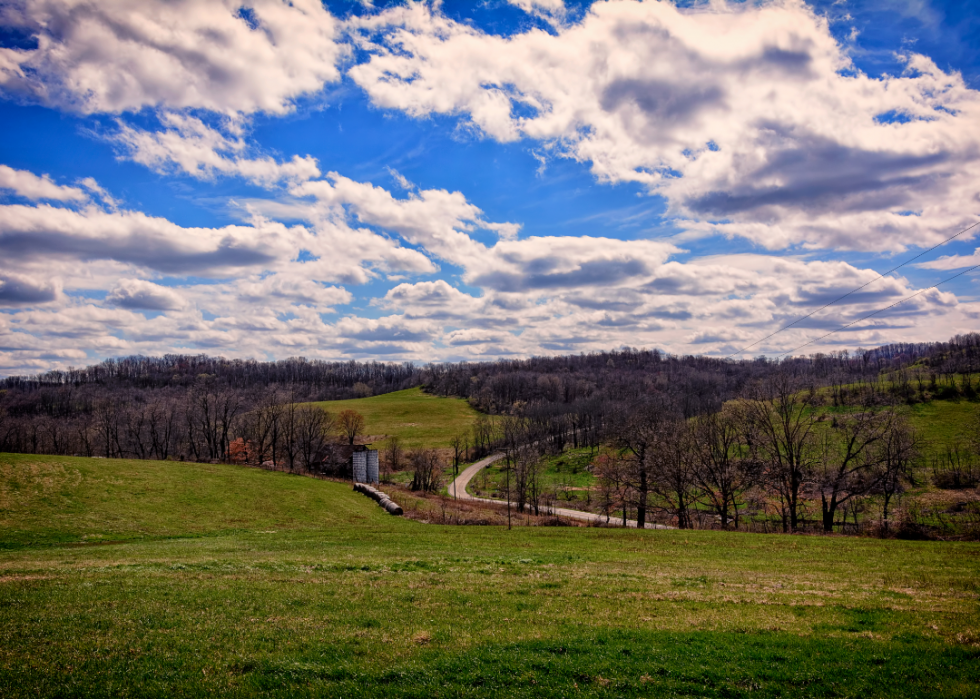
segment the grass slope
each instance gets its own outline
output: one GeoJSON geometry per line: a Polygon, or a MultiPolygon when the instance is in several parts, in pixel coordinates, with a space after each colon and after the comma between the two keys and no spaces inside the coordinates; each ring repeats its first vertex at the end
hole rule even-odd
{"type": "Polygon", "coordinates": [[[980,545],[702,532],[542,528],[442,527],[391,517],[345,485],[232,466],[0,455],[2,477],[0,579],[0,696],[347,696],[424,697],[571,696],[626,697],[675,695],[707,697],[976,696],[980,688],[980,545]],[[98,537],[123,543],[93,546],[98,537]]]}
{"type": "Polygon", "coordinates": [[[468,432],[479,415],[464,399],[434,396],[424,393],[419,387],[401,391],[360,399],[320,402],[315,404],[334,414],[346,409],[352,409],[364,415],[366,420],[366,433],[373,436],[384,435],[398,435],[404,448],[423,447],[448,447],[453,436],[461,432],[468,432]]]}
{"type": "Polygon", "coordinates": [[[286,474],[272,479],[266,471],[222,465],[188,464],[165,461],[147,461],[3,454],[0,458],[0,549],[63,543],[80,544],[150,538],[184,537],[272,528],[303,529],[351,522],[375,512],[358,499],[336,497],[340,485],[319,483],[312,487],[310,479],[286,474]]]}
{"type": "Polygon", "coordinates": [[[935,400],[925,403],[919,403],[905,408],[912,425],[921,436],[924,442],[922,452],[927,458],[937,456],[944,452],[947,445],[959,444],[968,448],[971,440],[977,437],[978,419],[980,415],[980,404],[965,400],[952,401],[944,400],[935,400]]]}

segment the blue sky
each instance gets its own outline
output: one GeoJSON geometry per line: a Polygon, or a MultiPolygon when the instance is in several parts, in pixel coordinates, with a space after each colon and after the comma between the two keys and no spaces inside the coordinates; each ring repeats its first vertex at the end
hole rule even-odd
{"type": "MultiPolygon", "coordinates": [[[[966,1],[572,2],[537,0],[450,2],[67,0],[17,0],[0,6],[0,280],[0,376],[78,365],[117,355],[192,352],[267,359],[290,357],[447,361],[603,350],[626,345],[726,357],[858,285],[869,287],[746,352],[776,356],[979,263],[977,227],[883,280],[876,276],[980,220],[980,13],[966,1]]],[[[806,352],[859,348],[897,341],[937,340],[978,328],[977,276],[969,274],[806,348],[806,352]]]]}

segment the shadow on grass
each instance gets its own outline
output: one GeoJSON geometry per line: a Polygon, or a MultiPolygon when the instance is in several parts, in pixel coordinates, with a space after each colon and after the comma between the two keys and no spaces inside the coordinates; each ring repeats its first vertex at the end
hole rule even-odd
{"type": "MultiPolygon", "coordinates": [[[[4,667],[0,671],[0,696],[160,696],[501,697],[876,697],[974,697],[980,695],[980,648],[941,643],[912,633],[887,642],[864,637],[802,637],[782,632],[721,633],[717,632],[670,633],[613,631],[575,635],[574,631],[560,639],[482,646],[459,653],[422,646],[413,659],[391,667],[376,667],[357,648],[331,643],[310,646],[291,657],[272,651],[263,656],[242,655],[222,667],[198,667],[193,660],[147,654],[140,657],[92,657],[75,668],[4,667]]],[[[375,626],[375,620],[364,618],[363,626],[375,626]]]]}
{"type": "Polygon", "coordinates": [[[317,687],[327,695],[351,697],[491,697],[514,696],[559,697],[573,696],[622,697],[673,696],[710,697],[976,697],[980,690],[980,649],[939,643],[914,635],[887,642],[865,638],[808,638],[782,633],[679,633],[611,632],[561,639],[479,647],[458,655],[424,650],[414,661],[388,669],[357,670],[312,656],[286,663],[265,661],[239,668],[247,687],[258,692],[286,696],[301,688],[317,687]]]}

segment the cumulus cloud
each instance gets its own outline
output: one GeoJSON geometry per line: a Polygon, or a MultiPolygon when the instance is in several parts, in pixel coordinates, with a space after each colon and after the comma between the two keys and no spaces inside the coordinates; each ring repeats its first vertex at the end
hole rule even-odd
{"type": "Polygon", "coordinates": [[[466,233],[478,227],[484,228],[488,225],[482,219],[482,211],[467,200],[462,193],[443,190],[423,190],[403,199],[396,198],[387,190],[369,183],[358,182],[334,173],[329,173],[327,179],[305,182],[292,188],[291,192],[297,197],[313,197],[336,216],[344,207],[363,223],[396,232],[412,244],[421,246],[443,259],[454,262],[480,255],[484,248],[466,233]]]}
{"type": "MultiPolygon", "coordinates": [[[[330,307],[352,300],[348,291],[297,277],[303,264],[276,275],[256,275],[210,284],[192,284],[173,288],[128,277],[114,288],[104,302],[61,296],[44,306],[0,315],[0,346],[4,347],[2,368],[34,366],[42,354],[44,367],[78,363],[77,357],[57,354],[81,347],[97,356],[142,352],[205,351],[231,356],[387,357],[391,359],[423,361],[599,350],[622,345],[666,347],[675,352],[729,353],[826,302],[822,293],[840,276],[863,282],[874,275],[873,271],[830,263],[783,259],[762,255],[733,255],[682,265],[669,262],[653,270],[648,282],[663,276],[733,279],[711,288],[672,289],[668,294],[638,280],[624,287],[599,287],[590,292],[552,287],[513,294],[484,289],[481,297],[457,289],[441,280],[397,284],[377,303],[390,313],[377,319],[348,315],[332,323],[323,320],[330,307]],[[167,290],[185,302],[180,308],[167,290]],[[152,319],[143,315],[146,310],[158,311],[152,319]]],[[[820,342],[819,348],[870,346],[900,338],[913,342],[947,335],[950,327],[972,327],[980,316],[980,304],[961,302],[951,293],[929,290],[909,302],[820,342]]],[[[752,350],[773,353],[790,350],[915,291],[905,279],[886,279],[869,286],[872,295],[837,305],[752,350]]]]}
{"type": "MultiPolygon", "coordinates": [[[[502,38],[445,18],[438,3],[407,3],[345,22],[366,59],[349,72],[377,106],[419,116],[456,114],[467,128],[498,141],[533,140],[532,152],[584,162],[602,183],[636,183],[667,200],[668,214],[685,233],[671,241],[534,235],[522,238],[520,222],[494,222],[462,192],[416,184],[389,168],[398,192],[332,172],[308,155],[271,156],[248,139],[249,114],[288,112],[297,98],[340,78],[341,27],[317,1],[16,0],[0,7],[2,21],[37,35],[37,49],[0,49],[0,84],[6,92],[86,114],[154,110],[160,128],[144,131],[142,117],[119,116],[113,138],[123,156],[163,174],[181,173],[203,180],[230,175],[275,191],[267,199],[237,200],[240,224],[194,228],[126,208],[92,178],[61,186],[49,177],[0,166],[0,187],[36,203],[0,205],[0,305],[21,309],[0,315],[1,369],[56,366],[109,354],[207,351],[232,356],[383,357],[423,361],[607,349],[621,344],[726,354],[870,280],[868,288],[754,349],[774,353],[788,350],[916,291],[911,283],[848,264],[757,254],[684,259],[683,241],[695,236],[740,236],[773,250],[796,246],[892,250],[935,242],[972,217],[980,172],[980,101],[957,74],[944,72],[922,56],[907,55],[905,74],[873,78],[857,72],[824,21],[798,0],[729,4],[720,0],[682,9],[664,2],[597,3],[574,25],[560,0],[509,0],[552,25],[502,38]],[[361,303],[389,315],[359,318],[361,303]],[[357,295],[343,285],[381,283],[357,295]]],[[[934,289],[822,342],[853,346],[942,337],[950,327],[975,327],[980,305],[934,289]]],[[[980,256],[945,256],[923,267],[958,269],[980,256]]]]}
{"type": "Polygon", "coordinates": [[[655,268],[664,263],[671,254],[680,250],[670,243],[650,241],[625,241],[613,239],[583,236],[575,238],[563,237],[532,237],[521,240],[501,241],[483,255],[471,260],[464,277],[468,284],[507,292],[594,287],[616,287],[631,284],[652,274],[655,268]]]}
{"type": "Polygon", "coordinates": [[[420,315],[445,317],[447,313],[462,316],[476,312],[484,304],[477,299],[454,288],[443,280],[400,284],[389,290],[378,304],[420,315]]]}
{"type": "Polygon", "coordinates": [[[0,249],[8,260],[20,258],[68,258],[82,261],[112,259],[167,273],[184,274],[202,273],[221,274],[232,269],[269,265],[279,257],[289,256],[311,236],[302,229],[266,221],[260,226],[227,226],[219,229],[183,228],[167,220],[132,211],[110,212],[91,207],[78,211],[44,205],[36,206],[9,205],[0,207],[0,249]]]}
{"type": "Polygon", "coordinates": [[[372,231],[348,227],[344,221],[317,220],[314,226],[288,225],[253,214],[248,225],[231,225],[218,228],[182,227],[168,220],[129,210],[113,211],[90,205],[79,210],[41,204],[0,206],[0,252],[7,264],[31,264],[43,259],[48,265],[60,260],[86,262],[109,260],[175,276],[206,275],[225,277],[281,269],[302,267],[306,277],[324,280],[363,283],[376,274],[371,268],[427,273],[435,269],[427,257],[372,231]],[[303,250],[313,261],[300,264],[296,261],[303,250]]]}
{"type": "Polygon", "coordinates": [[[123,147],[127,157],[158,172],[164,173],[174,169],[200,179],[210,179],[218,174],[239,176],[258,185],[271,186],[281,181],[296,182],[317,177],[321,175],[315,157],[294,155],[290,161],[279,162],[268,156],[252,158],[245,156],[249,146],[239,137],[227,136],[195,117],[167,112],[160,115],[165,129],[154,132],[136,129],[124,123],[119,122],[119,130],[111,139],[123,147]]]}
{"type": "Polygon", "coordinates": [[[158,311],[176,310],[183,308],[186,304],[181,295],[173,289],[144,280],[134,279],[122,279],[108,294],[105,301],[111,305],[128,309],[158,311]]]}
{"type": "Polygon", "coordinates": [[[713,2],[683,9],[666,2],[595,3],[581,22],[552,33],[534,29],[505,38],[448,19],[435,7],[415,2],[352,23],[371,58],[348,72],[377,105],[421,117],[434,113],[459,114],[483,134],[503,142],[526,138],[545,142],[555,152],[588,164],[601,182],[636,182],[667,199],[671,213],[694,233],[741,236],[773,249],[795,245],[892,251],[939,242],[950,227],[977,220],[971,214],[980,168],[980,93],[967,87],[959,74],[944,72],[925,56],[908,54],[904,75],[872,78],[857,71],[825,21],[799,0],[779,0],[765,4],[713,2]]]}
{"type": "Polygon", "coordinates": [[[381,187],[355,181],[335,173],[329,173],[326,179],[306,181],[289,190],[297,197],[313,197],[327,211],[350,213],[363,223],[396,232],[412,245],[421,246],[431,254],[464,269],[464,279],[468,284],[503,292],[516,292],[535,289],[609,285],[620,286],[649,273],[679,249],[667,242],[627,241],[596,237],[531,237],[517,240],[518,224],[485,222],[482,211],[461,193],[442,190],[419,190],[400,200],[381,187]],[[491,246],[483,245],[469,234],[478,228],[498,233],[498,242],[491,246]]]}
{"type": "Polygon", "coordinates": [[[373,343],[416,343],[431,340],[435,334],[433,325],[422,321],[406,319],[399,316],[390,316],[376,319],[353,317],[343,318],[334,325],[335,330],[341,337],[351,341],[373,343]]]}
{"type": "Polygon", "coordinates": [[[54,301],[60,296],[60,289],[56,281],[49,280],[40,280],[26,275],[0,270],[0,306],[10,307],[38,305],[54,301]]]}
{"type": "Polygon", "coordinates": [[[317,307],[320,312],[330,311],[332,306],[349,303],[353,298],[352,294],[344,288],[335,286],[326,286],[313,280],[292,275],[276,274],[257,278],[238,281],[236,292],[240,300],[257,304],[268,304],[277,300],[282,300],[292,304],[299,304],[317,307]]]}
{"type": "Polygon", "coordinates": [[[296,97],[321,90],[325,83],[339,80],[338,64],[347,50],[339,41],[339,24],[318,0],[208,0],[13,0],[0,8],[0,22],[37,36],[37,49],[0,49],[0,86],[50,105],[87,113],[137,111],[145,107],[165,106],[172,109],[198,108],[226,114],[285,113],[296,97]]]}
{"type": "Polygon", "coordinates": [[[0,189],[11,191],[20,196],[34,200],[48,200],[74,202],[81,202],[86,200],[87,196],[83,190],[77,187],[58,185],[46,174],[39,176],[31,172],[23,170],[17,170],[5,165],[0,165],[0,189]]]}

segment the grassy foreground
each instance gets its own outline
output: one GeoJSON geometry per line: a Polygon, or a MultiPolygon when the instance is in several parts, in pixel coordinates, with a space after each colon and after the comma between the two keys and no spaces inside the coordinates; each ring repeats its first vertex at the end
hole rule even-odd
{"type": "Polygon", "coordinates": [[[460,398],[436,396],[424,393],[419,387],[365,398],[313,403],[334,414],[346,409],[353,409],[365,416],[367,434],[379,438],[392,435],[399,436],[403,448],[426,447],[449,447],[453,436],[460,433],[469,433],[479,414],[468,402],[460,398]]]}
{"type": "Polygon", "coordinates": [[[391,697],[604,696],[792,697],[897,696],[969,697],[980,694],[980,545],[699,532],[546,528],[442,527],[391,517],[346,485],[231,466],[0,454],[0,696],[380,696],[391,697]]]}

